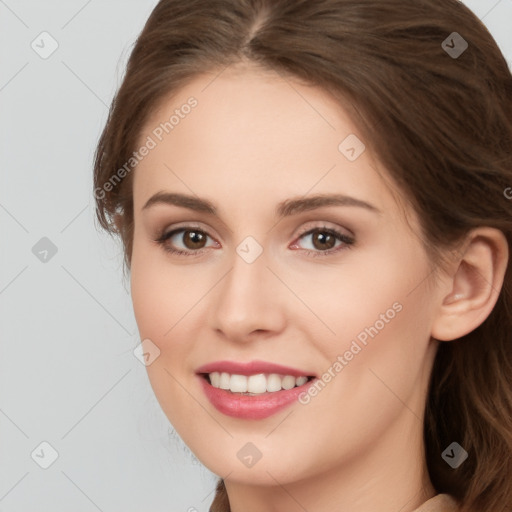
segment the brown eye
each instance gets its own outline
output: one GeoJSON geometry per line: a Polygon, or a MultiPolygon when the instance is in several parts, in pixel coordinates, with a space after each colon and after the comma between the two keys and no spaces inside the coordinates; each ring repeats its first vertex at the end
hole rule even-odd
{"type": "Polygon", "coordinates": [[[336,239],[331,233],[324,231],[317,231],[312,234],[313,245],[316,249],[321,250],[332,249],[335,245],[336,239]]]}
{"type": "Polygon", "coordinates": [[[300,244],[295,243],[293,246],[294,249],[301,248],[305,250],[306,254],[314,257],[316,256],[323,255],[327,256],[338,252],[346,248],[350,248],[354,243],[355,239],[334,229],[325,227],[317,227],[311,229],[299,236],[300,244]]]}
{"type": "MultiPolygon", "coordinates": [[[[209,248],[206,244],[208,239],[211,238],[206,232],[194,227],[184,227],[164,233],[155,240],[157,242],[168,252],[178,255],[197,255],[201,253],[203,249],[209,248]]],[[[209,246],[219,246],[214,240],[214,244],[209,246]]]]}
{"type": "Polygon", "coordinates": [[[187,249],[191,249],[191,250],[203,248],[206,239],[206,235],[203,232],[194,230],[183,230],[182,240],[187,249]]]}

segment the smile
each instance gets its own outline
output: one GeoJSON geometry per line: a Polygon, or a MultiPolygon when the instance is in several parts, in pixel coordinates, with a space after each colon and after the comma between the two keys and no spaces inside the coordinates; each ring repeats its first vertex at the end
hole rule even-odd
{"type": "Polygon", "coordinates": [[[316,377],[300,370],[271,363],[254,361],[247,363],[241,363],[229,361],[222,361],[202,366],[196,372],[204,393],[212,405],[220,412],[226,415],[242,419],[264,419],[280,411],[298,400],[298,396],[306,390],[316,377]]]}

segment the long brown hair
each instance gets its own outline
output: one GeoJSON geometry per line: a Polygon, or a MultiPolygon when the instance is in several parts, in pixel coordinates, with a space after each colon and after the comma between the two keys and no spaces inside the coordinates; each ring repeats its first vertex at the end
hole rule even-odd
{"type": "MultiPolygon", "coordinates": [[[[152,12],[131,53],[125,77],[115,97],[95,154],[94,181],[98,220],[103,228],[120,235],[125,248],[125,264],[129,268],[133,237],[132,172],[125,172],[119,184],[120,169],[132,158],[142,125],[160,102],[204,71],[218,72],[231,64],[247,61],[325,89],[348,108],[367,145],[373,150],[422,220],[422,240],[432,261],[441,266],[443,249],[451,247],[473,228],[488,225],[504,232],[512,253],[512,203],[504,191],[512,185],[512,77],[502,53],[484,25],[469,9],[456,0],[161,0],[152,12]],[[450,52],[460,35],[468,47],[459,55],[450,52]]],[[[437,492],[450,494],[460,501],[462,512],[506,512],[512,507],[512,277],[509,263],[497,303],[488,318],[472,332],[453,342],[439,343],[425,410],[424,438],[429,475],[437,492]],[[467,460],[454,470],[440,457],[443,450],[455,440],[470,454],[467,460]]],[[[229,512],[229,502],[221,479],[211,512],[229,512]]]]}

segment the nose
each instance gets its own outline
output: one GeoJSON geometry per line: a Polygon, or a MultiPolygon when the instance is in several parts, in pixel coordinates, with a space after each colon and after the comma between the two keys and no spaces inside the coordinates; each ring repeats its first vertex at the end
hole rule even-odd
{"type": "Polygon", "coordinates": [[[285,310],[286,290],[285,286],[267,266],[269,264],[264,251],[253,263],[248,263],[235,252],[232,267],[216,286],[217,290],[211,295],[212,305],[210,309],[210,325],[216,332],[227,340],[244,343],[262,337],[267,338],[277,334],[285,328],[287,315],[285,310]]]}

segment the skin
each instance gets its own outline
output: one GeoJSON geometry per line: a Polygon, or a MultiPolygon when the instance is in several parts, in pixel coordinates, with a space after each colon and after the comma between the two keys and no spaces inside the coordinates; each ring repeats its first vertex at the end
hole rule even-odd
{"type": "MultiPolygon", "coordinates": [[[[137,166],[133,181],[135,230],[131,267],[131,292],[141,339],[149,338],[160,349],[160,356],[147,367],[150,382],[164,413],[199,460],[214,473],[224,477],[233,512],[329,510],[411,512],[435,494],[424,463],[423,414],[429,377],[439,340],[447,341],[466,334],[483,322],[496,302],[508,258],[506,242],[501,232],[484,227],[474,232],[447,270],[434,279],[424,247],[414,233],[419,226],[416,214],[407,206],[408,223],[382,168],[368,147],[353,163],[337,149],[343,138],[358,133],[348,114],[323,91],[250,66],[232,66],[222,72],[199,76],[154,111],[141,132],[140,143],[192,95],[199,103],[137,166]],[[403,308],[307,405],[296,403],[264,420],[243,420],[222,415],[209,402],[200,388],[195,369],[209,362],[228,359],[238,361],[263,360],[298,368],[321,377],[365,327],[371,326],[397,301],[403,308]],[[335,191],[369,202],[380,210],[380,214],[355,206],[327,206],[280,219],[273,214],[277,204],[288,199],[335,191]],[[163,203],[142,209],[150,197],[161,191],[189,194],[210,200],[218,208],[218,216],[163,203]],[[190,252],[190,256],[169,254],[155,240],[160,233],[192,223],[207,234],[201,255],[181,231],[166,245],[190,252]],[[314,234],[299,238],[302,232],[312,228],[333,228],[356,239],[353,245],[324,256],[314,234]],[[250,265],[236,253],[236,247],[249,235],[261,245],[263,253],[250,265]],[[250,441],[263,455],[250,469],[240,462],[236,453],[250,441]]],[[[325,249],[342,247],[342,241],[325,249]]]]}

